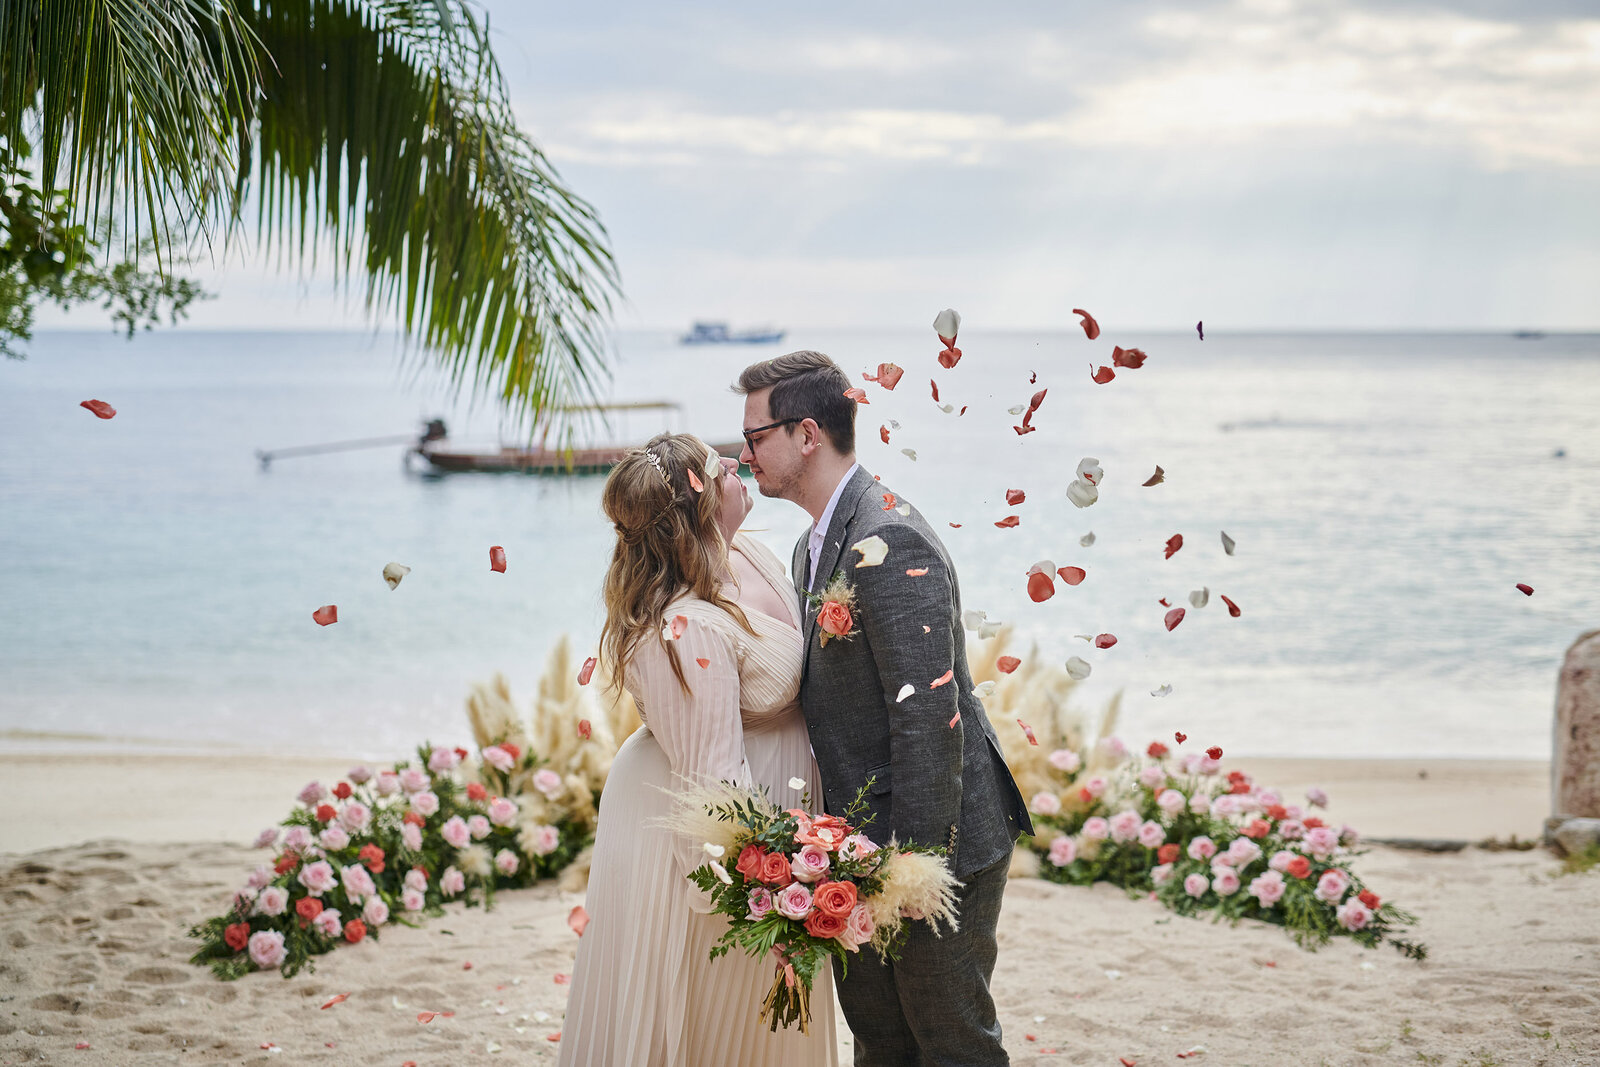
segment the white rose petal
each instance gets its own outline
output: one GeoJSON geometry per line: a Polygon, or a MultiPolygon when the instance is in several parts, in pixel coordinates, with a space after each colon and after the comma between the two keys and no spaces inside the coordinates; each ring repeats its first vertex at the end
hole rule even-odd
{"type": "Polygon", "coordinates": [[[916,461],[917,457],[917,454],[915,450],[910,448],[901,448],[901,453],[906,456],[912,461],[916,461]]]}
{"type": "Polygon", "coordinates": [[[1207,586],[1200,589],[1189,592],[1188,598],[1191,605],[1197,609],[1203,608],[1207,605],[1209,598],[1209,590],[1207,586]]]}
{"type": "Polygon", "coordinates": [[[383,578],[391,590],[395,589],[406,575],[410,573],[411,568],[396,562],[390,562],[383,567],[383,578]]]}
{"type": "Polygon", "coordinates": [[[912,684],[906,683],[900,690],[896,698],[897,702],[902,702],[915,692],[915,688],[912,684]]]}
{"type": "Polygon", "coordinates": [[[1221,540],[1225,553],[1230,556],[1233,556],[1235,552],[1235,541],[1225,531],[1221,531],[1221,540]]]}
{"type": "Polygon", "coordinates": [[[1096,486],[1103,478],[1103,471],[1097,458],[1087,457],[1080,461],[1076,471],[1078,478],[1096,486]]]}
{"type": "Polygon", "coordinates": [[[702,847],[704,852],[713,859],[720,859],[726,854],[726,847],[709,842],[705,842],[702,847]]]}
{"type": "Polygon", "coordinates": [[[873,535],[858,542],[851,546],[851,551],[859,551],[862,555],[862,559],[856,564],[856,568],[871,566],[877,566],[882,564],[887,554],[887,543],[879,536],[873,535]]]}
{"type": "Polygon", "coordinates": [[[953,342],[957,337],[961,319],[959,313],[953,309],[945,309],[936,316],[933,325],[939,337],[943,340],[953,342]]]}
{"type": "Polygon", "coordinates": [[[963,625],[966,630],[973,631],[977,630],[987,616],[985,611],[974,609],[967,609],[963,611],[962,618],[963,625]]]}
{"type": "Polygon", "coordinates": [[[1122,973],[1118,970],[1105,970],[1105,975],[1108,979],[1115,980],[1120,979],[1122,973]]]}
{"type": "Polygon", "coordinates": [[[1082,547],[1090,547],[1096,542],[1095,534],[1091,531],[1082,537],[1079,542],[1082,547]]]}
{"type": "Polygon", "coordinates": [[[1002,620],[993,620],[985,619],[980,625],[978,629],[978,636],[980,640],[986,640],[995,637],[1005,624],[1002,620]]]}
{"type": "Polygon", "coordinates": [[[895,508],[896,512],[904,517],[909,517],[911,513],[911,506],[908,504],[902,504],[895,508]]]}
{"type": "Polygon", "coordinates": [[[807,784],[804,779],[797,777],[791,777],[787,783],[789,788],[793,790],[800,791],[804,790],[807,784]]]}
{"type": "Polygon", "coordinates": [[[1074,656],[1067,660],[1065,666],[1066,671],[1073,680],[1082,680],[1088,677],[1092,670],[1091,665],[1080,657],[1074,656]]]}
{"type": "Polygon", "coordinates": [[[502,1051],[502,1046],[491,1039],[486,1043],[486,1052],[490,1054],[495,1054],[502,1051]]]}
{"type": "Polygon", "coordinates": [[[1151,692],[1152,697],[1167,697],[1172,691],[1172,686],[1169,684],[1164,684],[1151,692]]]}
{"type": "Polygon", "coordinates": [[[971,693],[981,699],[992,695],[996,687],[996,682],[993,680],[987,680],[978,684],[971,693]]]}
{"type": "Polygon", "coordinates": [[[901,424],[897,420],[891,419],[889,421],[889,425],[891,429],[896,430],[901,429],[901,424]]]}
{"type": "Polygon", "coordinates": [[[704,465],[704,473],[713,480],[721,477],[723,469],[720,454],[714,449],[708,447],[708,453],[704,465]]]}
{"type": "Polygon", "coordinates": [[[713,859],[709,864],[717,878],[725,884],[730,885],[732,882],[731,877],[723,866],[713,859]]]}
{"type": "Polygon", "coordinates": [[[953,404],[949,403],[942,403],[938,405],[941,411],[946,414],[952,413],[955,409],[953,404]]]}
{"type": "Polygon", "coordinates": [[[1098,498],[1098,488],[1093,484],[1076,478],[1067,488],[1067,497],[1077,508],[1085,508],[1095,503],[1098,498]]]}
{"type": "Polygon", "coordinates": [[[1013,416],[1019,416],[1025,411],[1026,407],[1025,405],[1017,405],[1007,409],[1007,413],[1013,416]]]}

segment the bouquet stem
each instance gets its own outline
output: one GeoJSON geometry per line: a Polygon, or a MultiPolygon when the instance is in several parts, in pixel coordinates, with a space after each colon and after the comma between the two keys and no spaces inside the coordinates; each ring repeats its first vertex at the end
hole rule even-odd
{"type": "Polygon", "coordinates": [[[808,1026],[810,1017],[809,998],[809,988],[805,982],[796,978],[792,965],[780,963],[777,967],[773,984],[762,1006],[759,1021],[769,1023],[769,1030],[775,1033],[781,1024],[786,1028],[797,1020],[802,1034],[809,1034],[808,1026]]]}

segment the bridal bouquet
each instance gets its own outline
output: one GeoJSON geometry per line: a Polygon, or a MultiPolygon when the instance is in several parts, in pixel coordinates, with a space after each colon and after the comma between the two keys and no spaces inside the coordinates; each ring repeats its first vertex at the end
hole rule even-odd
{"type": "Polygon", "coordinates": [[[908,934],[907,919],[956,927],[954,880],[940,850],[875,842],[861,832],[868,782],[842,817],[808,814],[800,809],[780,810],[764,796],[726,783],[691,789],[669,821],[671,827],[701,842],[708,859],[688,875],[712,899],[714,911],[728,917],[729,927],[711,953],[713,960],[736,947],[757,958],[770,955],[776,960],[774,980],[759,1017],[774,1030],[795,1024],[808,1033],[810,991],[819,973],[836,956],[848,967],[849,956],[865,945],[893,960],[908,934]]]}

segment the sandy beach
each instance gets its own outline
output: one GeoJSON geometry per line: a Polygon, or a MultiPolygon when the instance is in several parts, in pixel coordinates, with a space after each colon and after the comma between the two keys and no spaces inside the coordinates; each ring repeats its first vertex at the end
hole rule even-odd
{"type": "MultiPolygon", "coordinates": [[[[188,963],[187,925],[217,910],[260,857],[241,842],[281,816],[306,778],[337,776],[349,761],[190,756],[6,756],[0,793],[7,806],[0,861],[0,1064],[270,1063],[433,1064],[553,1061],[576,943],[565,916],[581,898],[550,885],[500,895],[494,911],[457,908],[420,928],[388,927],[381,942],[339,949],[293,981],[260,973],[226,984],[188,963]],[[419,1025],[420,1010],[455,1012],[419,1025]],[[338,992],[349,999],[321,1009],[338,992]]],[[[1423,853],[1377,846],[1355,863],[1367,883],[1421,917],[1415,933],[1432,952],[1424,964],[1339,941],[1315,954],[1301,951],[1276,927],[1190,921],[1105,885],[1084,889],[1014,879],[1007,892],[995,992],[1014,1064],[1155,1064],[1201,1047],[1193,1062],[1219,1064],[1578,1065],[1600,1061],[1600,874],[1557,876],[1558,862],[1544,851],[1423,853]]],[[[1545,764],[1422,760],[1337,764],[1240,759],[1237,765],[1286,790],[1317,783],[1333,794],[1332,814],[1373,836],[1483,838],[1537,835],[1546,804],[1545,764]]]]}

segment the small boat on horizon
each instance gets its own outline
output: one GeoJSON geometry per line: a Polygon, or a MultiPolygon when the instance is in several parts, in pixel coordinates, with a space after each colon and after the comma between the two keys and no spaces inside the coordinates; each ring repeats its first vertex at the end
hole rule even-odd
{"type": "Polygon", "coordinates": [[[737,332],[730,332],[727,322],[713,321],[696,321],[689,332],[680,338],[680,344],[687,345],[718,344],[768,344],[781,342],[786,334],[786,330],[769,327],[760,327],[737,332]]]}
{"type": "Polygon", "coordinates": [[[1545,335],[1542,331],[1536,330],[1520,330],[1514,332],[1512,335],[1514,339],[1525,340],[1532,340],[1543,339],[1545,335]]]}

